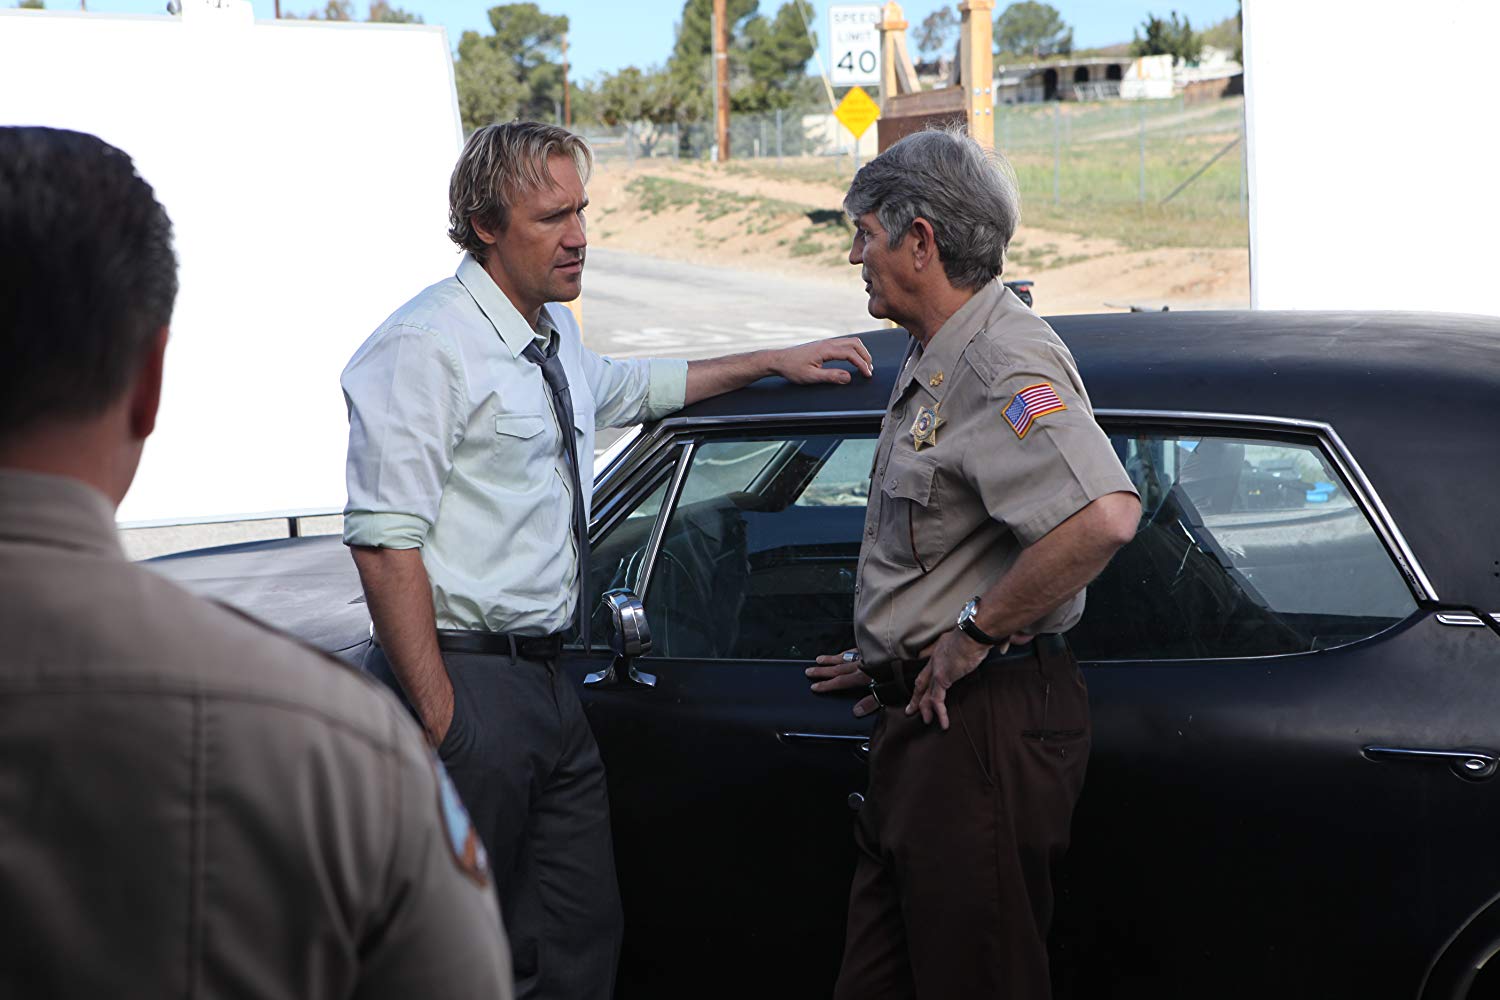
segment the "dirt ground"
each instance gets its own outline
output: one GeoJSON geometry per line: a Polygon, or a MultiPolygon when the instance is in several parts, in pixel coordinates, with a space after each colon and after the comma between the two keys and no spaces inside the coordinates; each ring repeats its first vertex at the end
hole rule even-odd
{"type": "MultiPolygon", "coordinates": [[[[756,167],[641,159],[631,168],[622,163],[600,163],[590,182],[589,238],[594,245],[647,255],[744,270],[757,270],[846,284],[858,284],[858,270],[847,263],[849,231],[839,208],[847,179],[805,163],[780,172],[756,162],[756,167]]],[[[1050,314],[1122,310],[1134,305],[1150,308],[1248,308],[1249,269],[1247,248],[1159,247],[1135,250],[1115,240],[1029,227],[1023,222],[1012,245],[1006,276],[1034,280],[1037,311],[1050,314]]]]}

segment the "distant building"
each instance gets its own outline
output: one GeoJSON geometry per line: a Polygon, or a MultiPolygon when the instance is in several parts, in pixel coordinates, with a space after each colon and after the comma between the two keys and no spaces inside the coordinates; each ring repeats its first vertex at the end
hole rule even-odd
{"type": "MultiPolygon", "coordinates": [[[[1161,99],[1184,93],[1192,96],[1225,96],[1242,91],[1242,69],[1228,50],[1206,48],[1197,63],[1174,65],[1170,56],[1131,57],[1124,55],[1053,58],[1022,63],[997,63],[994,89],[996,104],[1032,103],[1052,100],[1087,101],[1122,99],[1161,99]]],[[[924,86],[947,86],[946,74],[938,72],[942,60],[917,66],[924,86]]]]}

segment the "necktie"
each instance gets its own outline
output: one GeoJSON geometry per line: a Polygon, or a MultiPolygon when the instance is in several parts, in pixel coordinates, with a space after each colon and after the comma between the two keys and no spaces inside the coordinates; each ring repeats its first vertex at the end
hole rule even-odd
{"type": "Polygon", "coordinates": [[[533,339],[523,350],[523,356],[539,366],[550,391],[551,402],[560,430],[572,480],[573,528],[578,556],[578,575],[579,593],[576,607],[580,640],[586,650],[589,646],[590,616],[587,601],[589,594],[589,543],[579,460],[574,425],[574,414],[568,380],[561,358],[557,354],[558,338],[555,333],[550,339],[545,353],[533,339]]]}

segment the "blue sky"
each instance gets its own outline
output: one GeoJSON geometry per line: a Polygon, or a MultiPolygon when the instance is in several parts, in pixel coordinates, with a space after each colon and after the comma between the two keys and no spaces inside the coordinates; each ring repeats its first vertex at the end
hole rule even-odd
{"type": "MultiPolygon", "coordinates": [[[[670,50],[683,0],[536,0],[545,12],[570,16],[570,58],[575,79],[585,79],[629,65],[647,66],[664,61],[670,50]]],[[[1075,47],[1095,47],[1128,40],[1149,11],[1163,17],[1172,9],[1190,18],[1195,27],[1207,27],[1236,12],[1236,0],[1169,0],[1165,4],[1129,0],[1053,0],[1066,22],[1074,28],[1075,47]]],[[[452,44],[464,30],[489,30],[485,11],[495,4],[480,0],[393,0],[395,5],[422,15],[426,23],[446,26],[452,44]]],[[[166,0],[88,0],[89,11],[163,13],[166,0]]],[[[902,6],[913,28],[940,4],[942,0],[912,0],[902,6]]],[[[817,16],[813,26],[827,61],[826,0],[812,0],[817,16]]],[[[283,0],[283,11],[303,12],[322,7],[322,0],[283,0]]],[[[252,0],[257,18],[272,18],[274,0],[252,0]]],[[[774,14],[780,0],[760,0],[762,13],[774,14]]],[[[48,0],[49,9],[74,8],[75,2],[48,0]]],[[[356,16],[364,17],[370,0],[355,0],[356,16]]],[[[997,0],[997,11],[1006,7],[1006,0],[997,0]]],[[[9,7],[15,0],[0,0],[9,7]]]]}

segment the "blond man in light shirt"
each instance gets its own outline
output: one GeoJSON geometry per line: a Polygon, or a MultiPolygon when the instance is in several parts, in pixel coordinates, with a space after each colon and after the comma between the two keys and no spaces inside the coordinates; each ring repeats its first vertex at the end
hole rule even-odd
{"type": "Polygon", "coordinates": [[[377,637],[365,665],[404,696],[443,758],[488,847],[512,947],[518,997],[609,998],[622,930],[602,763],[575,689],[555,667],[563,633],[578,615],[592,477],[587,467],[596,428],[655,420],[688,404],[776,374],[795,382],[850,382],[844,363],[869,376],[869,352],[852,338],[700,361],[612,360],[585,349],[565,303],[581,292],[590,151],[580,138],[554,126],[518,122],[481,128],[467,142],[450,183],[450,236],[465,253],[455,276],[433,285],[396,311],[356,353],[341,377],[351,424],[345,533],[361,575],[377,637]]]}

